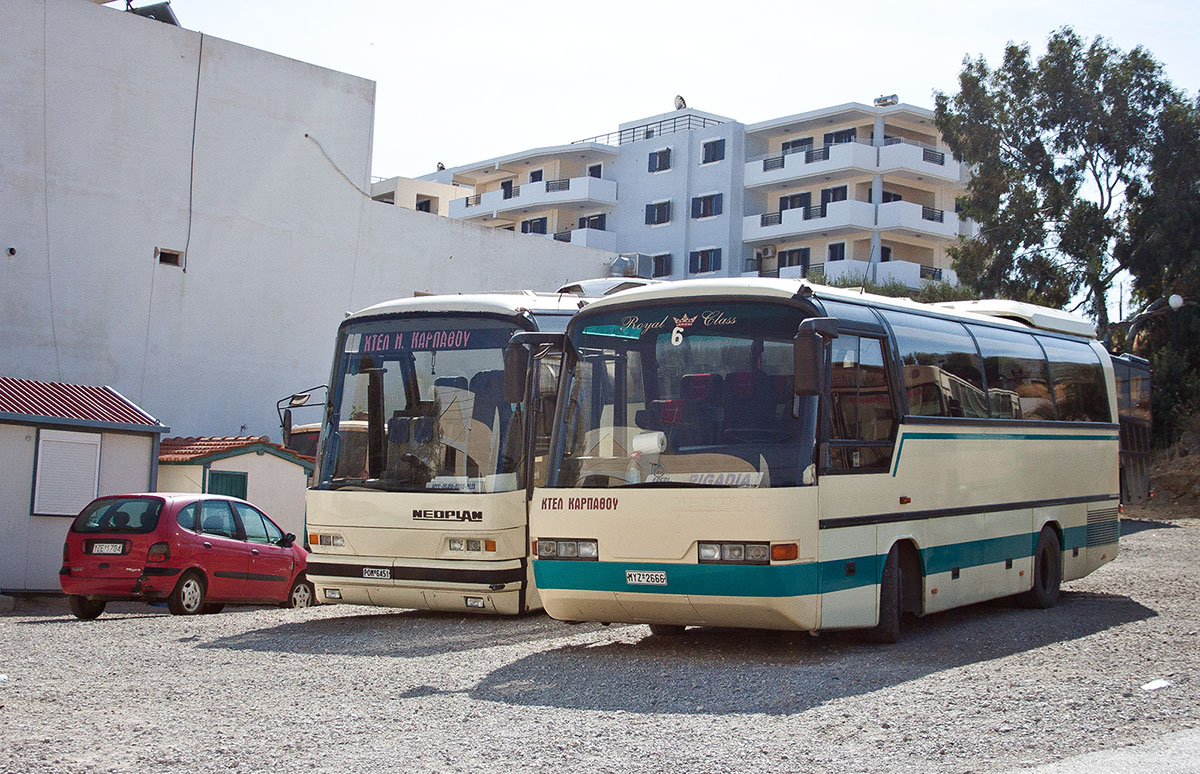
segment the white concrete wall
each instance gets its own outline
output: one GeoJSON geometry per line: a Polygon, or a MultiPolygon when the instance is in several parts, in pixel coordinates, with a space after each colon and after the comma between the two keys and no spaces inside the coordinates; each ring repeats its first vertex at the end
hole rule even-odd
{"type": "Polygon", "coordinates": [[[613,255],[548,240],[530,240],[370,201],[368,191],[374,100],[374,83],[79,0],[24,0],[0,3],[0,144],[0,363],[6,376],[111,385],[182,435],[280,435],[273,402],[284,394],[327,381],[336,326],[345,312],[416,291],[453,292],[529,287],[551,289],[564,280],[600,276],[613,255]],[[157,247],[187,251],[186,270],[156,263],[157,247]]]}
{"type": "MultiPolygon", "coordinates": [[[[290,532],[303,540],[307,474],[303,467],[273,455],[251,452],[214,461],[208,470],[243,472],[247,474],[247,500],[262,509],[286,532],[290,532]]],[[[203,465],[162,464],[159,468],[158,481],[159,491],[188,492],[202,492],[203,465]]]]}

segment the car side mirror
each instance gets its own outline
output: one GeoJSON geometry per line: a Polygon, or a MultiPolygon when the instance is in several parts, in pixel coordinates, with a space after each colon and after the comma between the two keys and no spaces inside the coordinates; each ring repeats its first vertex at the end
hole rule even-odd
{"type": "Polygon", "coordinates": [[[282,539],[279,540],[278,545],[285,548],[291,547],[295,543],[296,539],[295,534],[289,532],[284,535],[282,539]]]}

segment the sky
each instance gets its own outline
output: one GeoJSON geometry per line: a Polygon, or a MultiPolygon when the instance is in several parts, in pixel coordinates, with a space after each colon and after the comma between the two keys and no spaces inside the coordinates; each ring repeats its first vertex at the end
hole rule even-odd
{"type": "Polygon", "coordinates": [[[1081,1],[911,2],[674,2],[478,2],[470,0],[413,3],[390,0],[171,0],[171,6],[184,28],[375,81],[376,99],[372,172],[375,177],[415,177],[432,172],[440,161],[450,168],[532,148],[563,144],[617,130],[618,124],[671,111],[676,93],[684,96],[689,106],[749,124],[852,101],[868,103],[879,95],[897,94],[902,102],[932,108],[934,91],[954,92],[964,56],[981,57],[998,66],[1007,42],[1029,43],[1036,57],[1052,31],[1068,24],[1087,41],[1100,34],[1124,51],[1141,44],[1156,57],[1175,86],[1194,95],[1200,88],[1199,4],[1195,0],[1081,1]]]}

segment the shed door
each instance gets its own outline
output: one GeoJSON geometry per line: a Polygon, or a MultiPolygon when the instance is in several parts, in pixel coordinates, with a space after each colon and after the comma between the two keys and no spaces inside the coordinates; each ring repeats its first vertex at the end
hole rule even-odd
{"type": "Polygon", "coordinates": [[[209,471],[207,493],[224,495],[246,500],[248,474],[244,472],[218,471],[209,471]]]}

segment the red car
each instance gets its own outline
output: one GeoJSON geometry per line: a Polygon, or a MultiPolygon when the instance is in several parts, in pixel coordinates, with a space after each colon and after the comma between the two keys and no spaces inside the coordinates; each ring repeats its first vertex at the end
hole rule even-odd
{"type": "Polygon", "coordinates": [[[245,501],[220,495],[151,493],[101,497],[92,502],[74,519],[64,544],[60,583],[75,617],[86,620],[98,618],[109,601],[166,601],[172,614],[216,613],[226,604],[278,604],[289,607],[307,607],[313,603],[313,588],[306,578],[307,552],[260,510],[245,501]]]}

